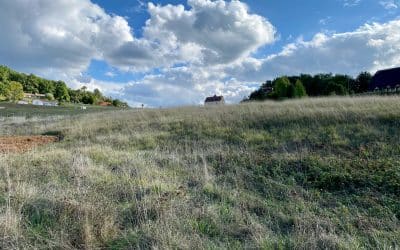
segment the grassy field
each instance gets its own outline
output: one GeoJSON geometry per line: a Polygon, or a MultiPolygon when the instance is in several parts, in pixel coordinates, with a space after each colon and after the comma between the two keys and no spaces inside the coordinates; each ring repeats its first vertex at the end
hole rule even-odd
{"type": "Polygon", "coordinates": [[[105,107],[90,105],[86,105],[86,110],[81,109],[82,105],[76,104],[66,104],[62,106],[55,107],[51,107],[28,105],[20,105],[12,103],[4,102],[0,102],[0,118],[13,117],[21,117],[32,118],[54,116],[64,116],[79,115],[96,112],[101,112],[107,110],[121,110],[121,108],[111,107],[105,107]]]}
{"type": "Polygon", "coordinates": [[[400,242],[400,97],[362,97],[355,98],[308,99],[275,103],[259,103],[211,108],[187,108],[163,110],[133,110],[97,113],[54,119],[50,116],[12,121],[0,127],[0,134],[42,134],[58,130],[64,137],[63,141],[20,154],[0,155],[0,248],[73,249],[242,249],[399,249],[400,242]]]}

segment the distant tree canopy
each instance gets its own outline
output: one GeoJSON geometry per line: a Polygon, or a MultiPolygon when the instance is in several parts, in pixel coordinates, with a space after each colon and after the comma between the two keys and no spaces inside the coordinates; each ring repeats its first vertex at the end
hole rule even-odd
{"type": "Polygon", "coordinates": [[[351,76],[338,74],[337,75],[327,74],[318,74],[316,75],[302,74],[298,76],[281,77],[277,78],[272,81],[268,81],[262,84],[259,89],[251,93],[247,100],[285,99],[286,98],[300,98],[306,96],[316,96],[339,95],[357,94],[368,91],[368,87],[372,77],[370,73],[366,72],[361,72],[355,79],[351,76]]]}
{"type": "Polygon", "coordinates": [[[274,93],[275,97],[282,98],[289,97],[290,94],[292,94],[290,90],[291,83],[287,77],[280,77],[282,78],[277,78],[274,83],[274,90],[273,95],[274,93]]]}
{"type": "Polygon", "coordinates": [[[82,87],[81,89],[75,90],[68,88],[65,82],[61,81],[54,81],[41,78],[32,74],[28,75],[17,72],[5,66],[0,66],[0,101],[6,100],[13,101],[17,101],[23,99],[24,93],[41,94],[45,94],[50,101],[55,99],[61,102],[69,102],[89,104],[96,104],[102,102],[107,102],[111,103],[115,106],[123,107],[127,107],[127,104],[119,100],[113,100],[112,98],[103,96],[100,90],[96,89],[92,92],[88,91],[86,87],[82,87]]]}
{"type": "Polygon", "coordinates": [[[303,84],[300,80],[297,80],[294,86],[294,92],[293,97],[297,98],[301,98],[302,97],[307,96],[306,90],[303,84]]]}
{"type": "Polygon", "coordinates": [[[8,92],[7,99],[11,100],[11,101],[15,102],[19,100],[23,99],[24,95],[23,87],[20,83],[13,81],[11,81],[8,85],[8,92]]]}

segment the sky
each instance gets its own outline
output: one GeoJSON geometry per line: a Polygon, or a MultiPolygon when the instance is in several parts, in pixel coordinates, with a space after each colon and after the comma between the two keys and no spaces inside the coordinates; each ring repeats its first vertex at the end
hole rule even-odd
{"type": "Polygon", "coordinates": [[[132,106],[165,107],[201,104],[207,95],[223,95],[228,103],[237,103],[258,87],[261,83],[279,76],[306,73],[340,73],[355,76],[362,71],[375,72],[380,69],[400,66],[400,0],[226,0],[26,0],[0,0],[0,63],[22,72],[35,74],[46,78],[65,81],[71,89],[86,86],[90,89],[98,88],[106,95],[126,101],[132,106]]]}

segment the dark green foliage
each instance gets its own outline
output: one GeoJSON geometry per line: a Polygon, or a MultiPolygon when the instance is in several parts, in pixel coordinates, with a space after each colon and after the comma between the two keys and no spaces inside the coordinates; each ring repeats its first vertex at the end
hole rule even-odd
{"type": "Polygon", "coordinates": [[[46,96],[47,99],[51,101],[53,101],[55,99],[53,94],[51,93],[47,93],[46,96]]]}
{"type": "MultiPolygon", "coordinates": [[[[106,97],[96,88],[93,92],[87,91],[86,86],[78,90],[73,90],[67,87],[66,83],[62,81],[54,81],[41,78],[32,74],[28,75],[17,72],[5,66],[0,66],[0,101],[5,99],[14,100],[15,95],[10,96],[10,82],[15,82],[22,85],[23,92],[28,93],[50,95],[60,102],[68,102],[89,104],[94,105],[100,102],[109,102],[114,103],[112,98],[106,97]]],[[[125,103],[119,100],[114,100],[116,101],[114,106],[119,107],[128,107],[127,103],[125,103]]]]}
{"type": "Polygon", "coordinates": [[[289,97],[289,89],[291,85],[291,84],[288,78],[286,77],[282,77],[277,79],[274,81],[274,91],[275,95],[279,98],[284,98],[289,97]]]}
{"type": "Polygon", "coordinates": [[[257,101],[269,99],[296,98],[306,96],[325,96],[334,94],[339,95],[356,94],[363,93],[368,91],[368,87],[372,78],[371,74],[367,72],[361,72],[355,80],[352,76],[337,74],[338,75],[326,74],[320,74],[314,75],[302,74],[298,76],[282,77],[277,78],[273,81],[268,81],[274,89],[273,93],[267,92],[266,83],[262,84],[259,89],[251,93],[249,97],[246,101],[251,100],[257,101]],[[283,86],[282,79],[288,79],[290,84],[283,86]],[[297,84],[298,82],[302,84],[297,84]]]}
{"type": "Polygon", "coordinates": [[[6,87],[8,89],[6,93],[7,93],[6,98],[11,101],[14,102],[15,102],[22,99],[24,96],[23,87],[20,83],[13,81],[11,82],[9,82],[6,87]]]}
{"type": "Polygon", "coordinates": [[[8,80],[9,78],[9,69],[7,67],[0,65],[0,82],[4,82],[8,80]]]}
{"type": "Polygon", "coordinates": [[[345,95],[346,93],[346,91],[343,85],[340,84],[333,81],[331,81],[327,84],[325,92],[326,95],[345,95]]]}
{"type": "MultiPolygon", "coordinates": [[[[54,82],[47,80],[43,79],[42,78],[40,82],[39,80],[38,91],[36,92],[31,92],[34,93],[50,93],[54,95],[55,93],[56,88],[54,82]]],[[[29,92],[28,90],[27,92],[29,92]]]]}
{"type": "MultiPolygon", "coordinates": [[[[307,96],[306,90],[305,89],[301,81],[299,80],[297,80],[294,86],[294,92],[293,97],[297,98],[301,98],[302,97],[307,96]]],[[[293,86],[292,84],[291,86],[293,86]]]]}
{"type": "Polygon", "coordinates": [[[0,82],[0,101],[3,100],[7,99],[7,98],[9,95],[9,89],[8,82],[0,82]]]}
{"type": "Polygon", "coordinates": [[[368,72],[361,72],[357,77],[355,81],[354,86],[353,88],[355,93],[362,93],[368,91],[369,85],[372,79],[372,75],[368,72]]]}
{"type": "Polygon", "coordinates": [[[118,107],[127,107],[127,104],[126,103],[121,101],[118,99],[114,99],[112,102],[113,106],[118,107]]]}
{"type": "Polygon", "coordinates": [[[93,95],[86,93],[81,97],[80,101],[85,104],[94,104],[95,102],[95,97],[93,95]]]}
{"type": "Polygon", "coordinates": [[[295,98],[295,88],[293,84],[290,84],[287,89],[287,96],[285,97],[290,98],[295,98]]]}
{"type": "Polygon", "coordinates": [[[263,83],[259,89],[251,93],[249,99],[245,99],[245,101],[248,100],[255,100],[259,101],[264,100],[268,98],[276,98],[276,97],[272,92],[273,86],[273,82],[271,81],[265,81],[267,82],[263,83]]]}
{"type": "Polygon", "coordinates": [[[61,102],[66,101],[64,102],[68,102],[70,101],[70,97],[68,91],[68,89],[65,83],[61,81],[59,81],[55,83],[55,88],[54,97],[61,102]]]}
{"type": "Polygon", "coordinates": [[[38,93],[39,91],[39,82],[41,82],[41,79],[32,74],[31,74],[27,76],[26,81],[22,82],[23,83],[23,87],[26,92],[31,93],[38,93]]]}

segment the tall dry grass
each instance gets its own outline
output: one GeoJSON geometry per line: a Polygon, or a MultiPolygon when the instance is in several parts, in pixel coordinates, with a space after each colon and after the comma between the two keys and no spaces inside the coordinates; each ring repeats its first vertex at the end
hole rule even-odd
{"type": "Polygon", "coordinates": [[[207,249],[211,248],[234,249],[246,248],[253,249],[339,249],[397,249],[400,244],[400,200],[400,148],[399,143],[400,101],[398,97],[327,98],[258,103],[208,108],[193,107],[159,110],[134,110],[99,113],[61,119],[41,118],[19,122],[10,121],[1,125],[0,134],[42,134],[50,131],[62,134],[64,138],[62,142],[35,149],[23,154],[1,155],[0,163],[0,248],[125,249],[207,249]]]}

